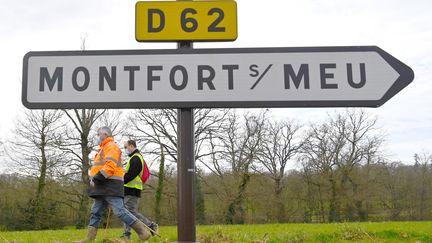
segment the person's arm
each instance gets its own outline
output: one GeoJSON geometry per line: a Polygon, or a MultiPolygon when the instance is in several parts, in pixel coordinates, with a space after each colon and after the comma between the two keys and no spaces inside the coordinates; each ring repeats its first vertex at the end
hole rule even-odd
{"type": "Polygon", "coordinates": [[[133,179],[139,175],[142,169],[142,165],[141,161],[138,156],[133,156],[130,161],[130,164],[128,172],[125,174],[124,179],[124,184],[126,184],[133,180],[133,179]]]}

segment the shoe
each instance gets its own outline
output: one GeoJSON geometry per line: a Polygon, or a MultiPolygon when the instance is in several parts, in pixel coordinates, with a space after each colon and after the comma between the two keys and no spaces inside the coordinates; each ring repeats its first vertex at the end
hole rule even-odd
{"type": "Polygon", "coordinates": [[[96,237],[97,233],[97,228],[93,227],[94,226],[90,226],[89,225],[88,230],[87,236],[85,240],[75,241],[75,243],[86,243],[94,241],[96,237]]]}
{"type": "Polygon", "coordinates": [[[153,222],[148,226],[151,230],[150,232],[152,236],[158,235],[158,224],[157,224],[154,222],[153,222]]]}
{"type": "Polygon", "coordinates": [[[146,229],[145,225],[140,220],[136,220],[136,222],[135,223],[131,225],[131,227],[138,235],[139,239],[144,241],[149,239],[151,237],[147,230],[146,229]]]}

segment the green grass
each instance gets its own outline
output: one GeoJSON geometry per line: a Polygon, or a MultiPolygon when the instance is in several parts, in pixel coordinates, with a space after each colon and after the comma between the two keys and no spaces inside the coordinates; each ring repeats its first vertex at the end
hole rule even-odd
{"type": "MultiPolygon", "coordinates": [[[[380,223],[354,223],[332,224],[279,224],[257,225],[219,225],[197,226],[197,238],[202,243],[224,243],[239,242],[262,243],[291,242],[295,243],[300,242],[411,242],[415,243],[426,242],[432,242],[432,222],[384,222],[380,223]]],[[[59,242],[72,242],[75,240],[81,239],[86,235],[86,230],[75,230],[70,228],[66,230],[46,231],[0,232],[0,242],[36,242],[40,243],[59,242]]],[[[102,229],[99,232],[96,242],[120,242],[117,237],[121,235],[122,229],[110,229],[106,230],[102,229]]],[[[153,238],[148,242],[172,242],[176,240],[176,227],[160,227],[160,233],[163,238],[153,238]]],[[[132,239],[137,239],[135,234],[132,239]]]]}

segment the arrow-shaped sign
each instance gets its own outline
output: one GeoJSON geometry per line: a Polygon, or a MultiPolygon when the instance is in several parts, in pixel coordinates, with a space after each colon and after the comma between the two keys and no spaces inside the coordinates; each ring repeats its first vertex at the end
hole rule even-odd
{"type": "Polygon", "coordinates": [[[261,107],[379,107],[410,83],[414,77],[413,70],[377,46],[360,46],[358,47],[319,47],[273,48],[219,49],[168,50],[74,51],[48,52],[29,52],[24,58],[22,103],[29,108],[177,108],[190,107],[195,108],[236,107],[240,108],[261,107]]]}

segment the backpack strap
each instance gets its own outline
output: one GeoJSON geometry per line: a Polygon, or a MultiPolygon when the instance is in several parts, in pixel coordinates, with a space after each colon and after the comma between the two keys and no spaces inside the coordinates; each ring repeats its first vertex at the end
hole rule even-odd
{"type": "Polygon", "coordinates": [[[142,169],[139,175],[141,177],[144,172],[145,166],[144,168],[144,163],[145,163],[144,159],[141,153],[139,152],[136,153],[131,156],[132,159],[135,155],[136,156],[140,159],[142,167],[142,169]]]}

